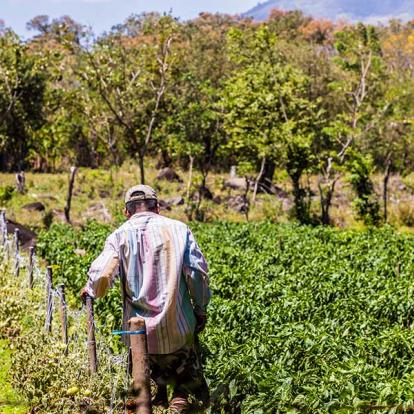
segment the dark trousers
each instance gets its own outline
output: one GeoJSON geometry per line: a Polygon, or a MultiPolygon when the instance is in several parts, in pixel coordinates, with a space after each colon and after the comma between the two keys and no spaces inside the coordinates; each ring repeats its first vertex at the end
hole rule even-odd
{"type": "Polygon", "coordinates": [[[159,388],[164,387],[168,384],[174,384],[174,395],[186,396],[193,395],[196,399],[201,401],[205,404],[209,402],[209,390],[205,379],[198,349],[194,344],[189,346],[187,345],[175,352],[170,354],[149,354],[151,373],[151,377],[159,388]]]}

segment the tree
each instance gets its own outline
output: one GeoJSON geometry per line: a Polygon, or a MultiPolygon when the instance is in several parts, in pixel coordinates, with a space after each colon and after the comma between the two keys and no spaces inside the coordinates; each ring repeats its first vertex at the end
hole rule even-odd
{"type": "Polygon", "coordinates": [[[71,17],[66,15],[55,19],[50,20],[49,16],[45,15],[38,15],[29,21],[26,26],[28,30],[40,32],[36,36],[37,39],[45,39],[49,40],[54,37],[60,43],[64,40],[70,43],[80,44],[81,40],[87,36],[89,31],[82,25],[73,20],[71,17]]]}
{"type": "MultiPolygon", "coordinates": [[[[335,47],[337,52],[334,61],[338,69],[337,79],[330,84],[337,104],[336,118],[332,119],[324,130],[319,142],[319,165],[320,171],[318,181],[321,205],[321,219],[323,224],[330,224],[330,209],[337,182],[344,172],[346,165],[353,165],[352,156],[360,152],[367,134],[374,128],[378,121],[378,115],[386,112],[387,108],[381,107],[383,92],[383,84],[384,74],[378,35],[373,27],[360,24],[355,27],[347,27],[343,30],[336,33],[335,47]]],[[[370,180],[369,173],[364,168],[352,170],[354,176],[359,172],[365,172],[360,178],[364,180],[370,180]]],[[[359,192],[360,203],[372,198],[372,193],[367,194],[367,198],[361,198],[359,192]]],[[[358,188],[367,189],[372,187],[368,182],[358,188]]],[[[366,211],[375,211],[367,206],[366,211]]],[[[359,159],[362,164],[366,164],[368,160],[363,161],[359,159]]],[[[366,217],[369,222],[372,218],[366,217]]],[[[358,211],[364,211],[360,207],[358,211]]]]}
{"type": "Polygon", "coordinates": [[[311,166],[311,147],[314,135],[311,127],[314,105],[306,99],[306,87],[308,80],[302,73],[285,62],[277,49],[276,37],[264,25],[256,29],[252,29],[248,34],[239,30],[232,30],[229,48],[237,65],[236,69],[226,83],[223,100],[225,111],[225,127],[230,137],[229,148],[231,153],[236,154],[238,162],[250,163],[253,171],[260,162],[261,166],[256,182],[260,179],[260,175],[263,171],[264,162],[268,159],[285,168],[292,182],[295,205],[294,212],[296,218],[302,222],[309,221],[309,209],[306,200],[306,192],[301,183],[302,173],[311,166]]]}
{"type": "Polygon", "coordinates": [[[373,170],[373,163],[371,158],[357,151],[355,152],[352,151],[352,156],[350,156],[346,166],[348,173],[348,179],[352,186],[356,194],[353,204],[359,218],[363,219],[366,224],[371,225],[378,225],[380,221],[380,208],[372,181],[371,181],[370,176],[373,170]]]}
{"type": "Polygon", "coordinates": [[[313,44],[328,45],[332,44],[333,40],[334,28],[334,24],[330,20],[322,19],[312,19],[309,23],[301,27],[300,31],[304,37],[307,41],[313,44]]]}
{"type": "Polygon", "coordinates": [[[82,63],[83,55],[80,40],[86,36],[87,30],[67,16],[54,20],[50,23],[48,16],[38,16],[27,24],[34,30],[41,32],[28,43],[30,54],[35,57],[41,64],[47,81],[44,96],[44,117],[46,121],[38,132],[34,147],[30,155],[30,160],[35,169],[43,171],[54,170],[63,163],[68,163],[80,166],[89,166],[96,167],[99,161],[97,140],[90,133],[90,129],[93,125],[91,120],[87,117],[83,98],[84,90],[80,88],[77,72],[82,63]]]}
{"type": "Polygon", "coordinates": [[[412,34],[412,23],[404,25],[400,22],[391,22],[390,27],[386,29],[382,36],[382,50],[387,74],[384,84],[383,107],[387,109],[385,113],[379,113],[379,118],[374,133],[369,135],[370,140],[364,151],[369,152],[372,156],[378,168],[383,174],[383,189],[382,193],[384,222],[388,221],[388,185],[391,174],[397,172],[404,173],[411,170],[414,161],[412,157],[414,141],[412,120],[413,116],[414,90],[412,58],[414,49],[414,38],[412,34]]]}
{"type": "Polygon", "coordinates": [[[38,61],[28,53],[28,47],[22,43],[12,31],[6,31],[0,38],[0,165],[2,170],[10,171],[25,168],[28,155],[34,143],[36,133],[44,123],[43,111],[45,84],[46,80],[38,61]]]}
{"type": "Polygon", "coordinates": [[[92,51],[85,50],[88,57],[86,66],[80,73],[87,87],[100,98],[102,105],[111,115],[124,134],[124,143],[131,156],[138,159],[141,183],[145,183],[145,168],[144,161],[149,149],[160,114],[175,59],[173,45],[177,25],[174,19],[168,16],[147,19],[144,15],[141,22],[142,28],[137,36],[125,37],[122,32],[116,31],[101,39],[96,43],[92,51]]]}
{"type": "MultiPolygon", "coordinates": [[[[178,62],[167,100],[165,126],[161,131],[161,135],[169,138],[158,144],[163,149],[167,144],[167,151],[173,159],[188,159],[191,173],[195,169],[201,173],[201,184],[194,195],[195,203],[188,197],[188,218],[204,219],[201,204],[203,199],[208,175],[214,166],[220,163],[220,150],[226,142],[226,134],[223,128],[223,118],[220,100],[223,81],[231,66],[227,53],[227,33],[230,28],[239,24],[238,20],[231,19],[227,16],[203,13],[195,20],[183,26],[180,37],[178,62]]],[[[187,187],[192,189],[192,173],[187,187]]],[[[189,197],[191,191],[187,191],[189,197]]]]}
{"type": "Polygon", "coordinates": [[[273,9],[270,14],[267,23],[269,30],[280,38],[290,40],[296,39],[295,40],[301,36],[301,30],[312,21],[311,17],[305,15],[302,11],[298,10],[288,11],[284,11],[280,9],[273,9]]]}

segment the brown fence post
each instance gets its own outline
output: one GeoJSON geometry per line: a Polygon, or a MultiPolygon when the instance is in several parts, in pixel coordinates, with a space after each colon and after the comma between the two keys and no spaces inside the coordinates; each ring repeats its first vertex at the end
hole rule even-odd
{"type": "Polygon", "coordinates": [[[86,296],[86,304],[87,312],[88,320],[87,318],[88,336],[88,348],[89,360],[90,372],[93,374],[97,372],[97,363],[98,365],[96,348],[95,331],[94,317],[93,304],[93,300],[90,296],[86,296]]]}
{"type": "Polygon", "coordinates": [[[20,172],[16,174],[16,186],[17,190],[20,194],[24,194],[25,190],[25,175],[24,171],[20,171],[20,172]]]}
{"type": "Polygon", "coordinates": [[[3,247],[3,259],[6,263],[9,259],[9,247],[7,243],[8,239],[7,224],[6,211],[3,209],[0,213],[1,214],[0,219],[2,235],[1,235],[3,247]]]}
{"type": "Polygon", "coordinates": [[[131,413],[146,414],[152,414],[151,400],[150,377],[150,373],[148,355],[145,322],[144,318],[134,317],[129,320],[131,334],[130,335],[130,340],[132,363],[132,374],[133,378],[132,395],[134,401],[130,401],[128,408],[131,413]]]}
{"type": "Polygon", "coordinates": [[[28,283],[29,289],[32,289],[33,287],[33,279],[34,265],[34,261],[35,249],[32,245],[29,249],[29,257],[28,276],[28,283]]]}
{"type": "Polygon", "coordinates": [[[52,283],[53,281],[52,268],[51,266],[47,266],[46,271],[46,314],[45,329],[47,332],[51,332],[52,328],[52,318],[53,314],[52,310],[53,304],[52,283]]]}
{"type": "Polygon", "coordinates": [[[0,229],[2,234],[1,235],[2,244],[5,248],[6,244],[7,238],[7,225],[6,214],[5,210],[1,210],[0,213],[0,225],[1,223],[0,229]]]}
{"type": "Polygon", "coordinates": [[[20,233],[18,228],[16,228],[14,232],[14,236],[15,252],[15,276],[17,277],[19,276],[20,266],[19,250],[20,250],[20,233]]]}
{"type": "Polygon", "coordinates": [[[65,296],[65,286],[66,285],[62,284],[57,288],[59,289],[60,303],[61,328],[62,330],[62,341],[66,346],[64,354],[67,355],[68,353],[68,337],[67,316],[67,308],[65,296]]]}

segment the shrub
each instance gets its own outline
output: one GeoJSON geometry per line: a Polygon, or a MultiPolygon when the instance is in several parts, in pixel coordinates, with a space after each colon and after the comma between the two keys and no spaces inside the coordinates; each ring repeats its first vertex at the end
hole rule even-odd
{"type": "Polygon", "coordinates": [[[15,190],[13,186],[7,185],[5,186],[0,187],[0,205],[4,205],[7,201],[11,200],[13,196],[15,190]]]}
{"type": "MultiPolygon", "coordinates": [[[[101,335],[99,329],[97,336],[100,370],[99,375],[89,376],[88,369],[86,319],[85,312],[69,309],[69,349],[68,356],[64,355],[65,345],[61,341],[61,327],[59,321],[59,312],[55,312],[52,334],[47,334],[44,329],[45,314],[44,303],[44,292],[42,280],[37,280],[33,291],[27,288],[23,279],[17,279],[9,273],[9,267],[2,263],[0,270],[0,315],[1,337],[7,339],[12,350],[12,383],[30,405],[30,412],[41,414],[74,413],[91,413],[105,412],[108,406],[112,405],[115,413],[123,413],[123,401],[128,385],[126,378],[126,354],[119,356],[114,355],[108,343],[108,335],[101,335]]],[[[56,300],[55,309],[59,306],[56,300]]]]}
{"type": "Polygon", "coordinates": [[[375,192],[373,184],[370,177],[373,168],[371,159],[364,158],[361,154],[354,153],[354,157],[349,161],[347,166],[349,171],[348,179],[352,186],[356,194],[353,204],[358,218],[364,221],[365,224],[370,225],[377,225],[381,222],[380,207],[377,194],[375,192]]]}
{"type": "Polygon", "coordinates": [[[398,218],[401,224],[402,224],[408,227],[413,227],[414,225],[414,209],[411,203],[404,202],[400,202],[398,205],[398,218]]]}

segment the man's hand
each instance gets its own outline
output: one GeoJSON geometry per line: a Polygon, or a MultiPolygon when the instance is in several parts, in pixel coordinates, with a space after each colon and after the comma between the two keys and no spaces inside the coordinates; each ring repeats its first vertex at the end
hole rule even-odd
{"type": "Polygon", "coordinates": [[[89,295],[87,290],[85,286],[80,292],[80,296],[83,303],[84,302],[85,304],[86,300],[86,299],[89,295]]]}
{"type": "Polygon", "coordinates": [[[207,315],[205,314],[201,314],[195,313],[196,323],[195,329],[195,333],[197,334],[203,331],[205,328],[207,321],[207,315]]]}

